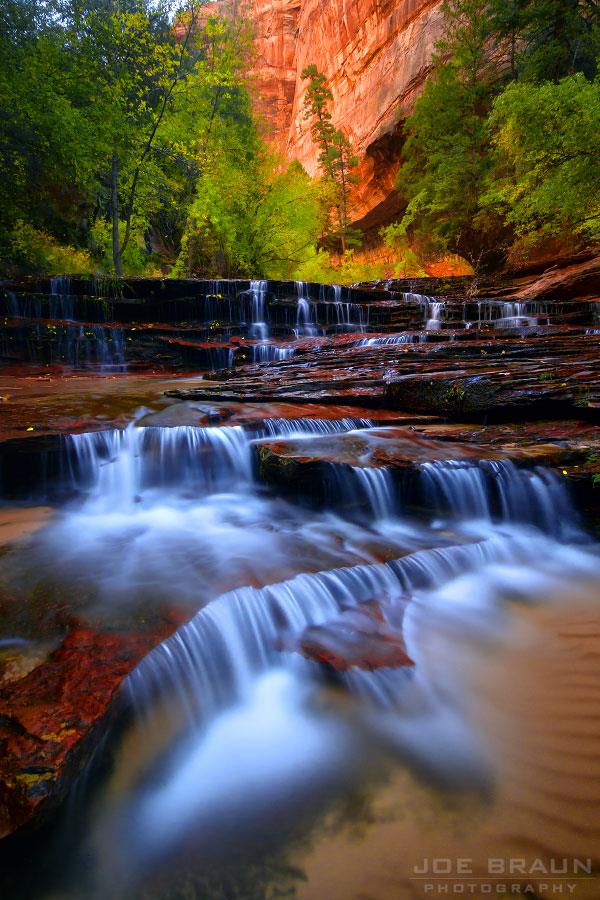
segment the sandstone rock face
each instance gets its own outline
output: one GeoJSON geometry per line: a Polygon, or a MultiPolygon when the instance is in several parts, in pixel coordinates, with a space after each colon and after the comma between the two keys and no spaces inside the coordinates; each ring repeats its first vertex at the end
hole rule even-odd
{"type": "Polygon", "coordinates": [[[403,115],[409,111],[429,72],[435,43],[442,34],[442,0],[252,0],[250,9],[256,30],[255,86],[258,107],[271,131],[275,143],[288,159],[298,159],[312,175],[317,171],[317,151],[310,136],[310,124],[303,119],[303,104],[306,85],[300,77],[305,65],[314,63],[326,74],[334,97],[332,113],[335,126],[344,130],[360,160],[360,185],[354,203],[354,218],[370,226],[390,219],[394,215],[393,180],[398,165],[401,142],[397,132],[403,115]]]}

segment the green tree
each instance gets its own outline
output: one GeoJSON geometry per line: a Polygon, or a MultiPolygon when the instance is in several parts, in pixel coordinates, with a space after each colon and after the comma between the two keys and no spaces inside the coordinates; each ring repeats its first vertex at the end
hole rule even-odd
{"type": "Polygon", "coordinates": [[[515,230],[517,237],[528,246],[548,236],[574,235],[583,243],[600,239],[600,156],[598,142],[600,131],[600,78],[591,83],[581,74],[562,79],[559,83],[545,82],[538,85],[513,83],[496,99],[490,121],[496,153],[496,167],[487,192],[481,204],[504,218],[515,230]]]}
{"type": "Polygon", "coordinates": [[[535,81],[558,80],[566,75],[582,72],[589,78],[595,77],[599,47],[600,6],[596,0],[527,0],[523,5],[520,26],[520,52],[519,67],[522,77],[535,81]]]}
{"type": "Polygon", "coordinates": [[[417,243],[425,254],[450,251],[462,255],[476,270],[496,265],[506,238],[502,222],[487,209],[481,210],[479,201],[492,166],[487,118],[501,77],[501,67],[497,59],[488,53],[489,27],[487,0],[454,0],[445,4],[447,28],[434,61],[435,70],[406,124],[407,139],[403,151],[403,159],[396,185],[407,206],[395,238],[404,237],[417,243]]]}
{"type": "Polygon", "coordinates": [[[325,75],[319,71],[313,63],[303,70],[301,77],[309,82],[304,100],[304,118],[311,121],[311,132],[314,142],[319,148],[319,161],[327,183],[331,189],[331,198],[334,215],[333,235],[340,242],[343,255],[351,245],[358,243],[358,231],[352,227],[351,204],[351,189],[359,180],[354,170],[358,164],[358,159],[352,152],[350,142],[343,132],[334,128],[328,106],[333,97],[325,75]]]}

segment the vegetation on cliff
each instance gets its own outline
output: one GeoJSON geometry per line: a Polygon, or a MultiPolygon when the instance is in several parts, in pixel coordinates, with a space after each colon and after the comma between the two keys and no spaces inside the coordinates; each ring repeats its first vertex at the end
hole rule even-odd
{"type": "Polygon", "coordinates": [[[513,0],[448,0],[444,6],[447,24],[445,38],[438,46],[434,72],[407,123],[408,136],[397,184],[406,205],[404,216],[394,232],[416,245],[423,255],[444,251],[458,252],[477,269],[491,269],[507,257],[519,259],[550,238],[561,241],[571,248],[600,239],[600,156],[597,149],[600,130],[600,83],[596,62],[600,49],[600,8],[594,0],[513,0]]]}

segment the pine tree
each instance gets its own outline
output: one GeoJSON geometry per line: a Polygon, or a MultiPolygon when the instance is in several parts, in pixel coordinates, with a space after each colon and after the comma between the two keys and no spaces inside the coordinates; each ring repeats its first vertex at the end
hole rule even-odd
{"type": "Polygon", "coordinates": [[[343,132],[334,128],[328,104],[334,99],[326,78],[313,63],[304,69],[301,78],[309,82],[304,101],[304,120],[312,120],[311,129],[313,140],[320,150],[319,161],[325,177],[331,188],[336,221],[334,226],[335,236],[340,242],[344,255],[350,245],[358,243],[358,231],[352,227],[350,202],[352,185],[357,183],[357,177],[353,171],[358,164],[358,158],[352,154],[350,142],[343,132]]]}

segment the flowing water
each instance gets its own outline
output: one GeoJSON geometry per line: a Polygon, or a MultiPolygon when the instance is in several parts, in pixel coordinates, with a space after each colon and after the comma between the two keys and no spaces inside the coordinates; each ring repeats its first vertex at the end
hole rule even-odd
{"type": "MultiPolygon", "coordinates": [[[[281,897],[392,900],[463,894],[478,897],[515,893],[528,879],[486,880],[488,860],[579,860],[600,864],[600,750],[597,733],[600,644],[600,559],[560,475],[544,466],[471,458],[418,462],[401,469],[375,464],[355,434],[377,427],[377,420],[330,408],[326,418],[309,417],[303,409],[244,415],[218,426],[152,424],[153,410],[140,409],[129,427],[64,435],[31,487],[31,507],[16,531],[22,536],[0,556],[0,598],[12,598],[0,646],[33,667],[61,642],[66,622],[110,632],[179,627],[141,662],[121,686],[119,736],[109,733],[71,794],[62,823],[54,828],[53,867],[31,866],[29,849],[0,892],[12,900],[250,900],[281,897]],[[350,455],[299,473],[292,461],[271,482],[265,444],[294,445],[297,460],[308,459],[320,438],[333,445],[342,434],[350,455]],[[473,890],[455,872],[458,860],[470,860],[473,890]],[[402,661],[377,657],[401,643],[402,661]]],[[[234,291],[219,281],[193,303],[196,320],[222,337],[247,337],[250,361],[268,366],[292,357],[296,338],[369,329],[369,311],[350,289],[296,283],[285,296],[274,295],[264,280],[234,291]]],[[[79,321],[69,279],[53,279],[47,299],[7,297],[10,316],[59,319],[51,353],[77,367],[122,372],[127,360],[122,328],[79,321]]],[[[433,339],[453,321],[448,303],[410,292],[402,297],[421,320],[413,330],[353,339],[357,346],[379,347],[433,339]]],[[[488,301],[473,310],[473,326],[539,322],[545,306],[488,301]]],[[[185,406],[193,421],[226,421],[232,409],[212,402],[210,412],[185,406]]],[[[215,368],[232,364],[240,345],[208,347],[215,368]]],[[[578,900],[595,900],[597,893],[584,870],[576,884],[578,900]]],[[[552,893],[538,877],[528,896],[540,899],[552,893]]],[[[39,339],[35,323],[23,340],[39,339]]]]}
{"type": "MultiPolygon", "coordinates": [[[[2,559],[1,580],[13,590],[51,589],[54,600],[73,605],[84,622],[119,624],[155,616],[176,605],[190,620],[150,654],[127,679],[122,692],[133,722],[113,751],[111,772],[92,796],[72,797],[75,822],[84,810],[85,827],[64,839],[69,850],[52,889],[40,885],[22,896],[56,898],[202,898],[294,896],[371,897],[348,882],[354,855],[362,860],[357,885],[368,871],[382,900],[427,895],[409,875],[426,852],[450,834],[448,796],[465,823],[498,807],[503,818],[516,802],[505,779],[520,767],[500,754],[515,724],[514,701],[500,694],[495,713],[485,703],[491,689],[483,661],[497,669],[509,661],[525,694],[534,689],[524,661],[538,639],[534,622],[522,626],[522,608],[564,608],[568,597],[590,616],[598,599],[600,572],[596,547],[582,530],[563,481],[549,470],[489,461],[424,463],[410,476],[420,502],[406,507],[402,487],[392,469],[333,465],[334,512],[291,503],[266,490],[258,478],[258,451],[264,439],[306,439],[373,427],[370,419],[267,419],[251,426],[197,427],[139,427],[66,436],[61,452],[60,477],[73,496],[48,524],[2,559]],[[401,632],[412,666],[332,670],[297,652],[302,634],[329,627],[343,654],[348,627],[363,622],[374,605],[386,627],[401,632]],[[372,870],[373,854],[384,854],[390,880],[385,885],[372,870]],[[350,499],[362,509],[362,517],[345,517],[343,502],[350,499]],[[409,848],[407,859],[393,861],[394,840],[409,848]]],[[[542,778],[532,750],[521,749],[533,780],[542,778]]],[[[485,854],[467,828],[465,856],[485,854]]],[[[525,837],[546,814],[543,808],[519,827],[525,837]]],[[[589,855],[588,837],[568,846],[589,855]]],[[[541,678],[555,684],[552,666],[541,678]]]]}

